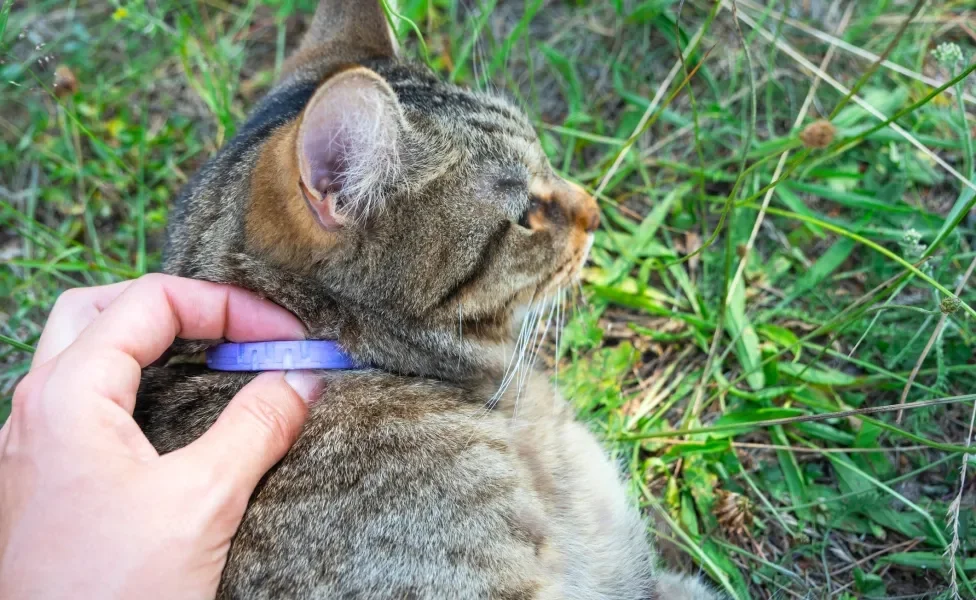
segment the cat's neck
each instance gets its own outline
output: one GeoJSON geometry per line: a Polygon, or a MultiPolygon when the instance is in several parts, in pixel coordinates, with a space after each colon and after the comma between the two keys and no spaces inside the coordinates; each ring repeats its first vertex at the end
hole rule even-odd
{"type": "Polygon", "coordinates": [[[465,334],[465,324],[457,323],[449,327],[403,322],[400,315],[382,314],[334,297],[315,279],[291,272],[246,254],[238,254],[230,261],[224,262],[220,277],[214,279],[256,291],[294,313],[306,326],[310,339],[337,340],[357,362],[391,372],[457,382],[490,382],[499,380],[503,375],[514,344],[508,339],[484,340],[470,330],[465,334]]]}

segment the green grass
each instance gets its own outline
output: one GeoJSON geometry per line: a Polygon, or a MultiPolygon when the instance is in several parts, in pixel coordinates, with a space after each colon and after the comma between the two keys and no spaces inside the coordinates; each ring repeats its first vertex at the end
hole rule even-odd
{"type": "MultiPolygon", "coordinates": [[[[406,51],[460,84],[506,90],[528,109],[555,168],[600,195],[604,215],[581,296],[559,339],[559,384],[627,466],[636,496],[652,518],[661,545],[685,551],[685,570],[700,571],[734,598],[934,597],[950,593],[948,547],[957,535],[956,580],[961,597],[976,597],[976,524],[972,483],[961,491],[959,472],[972,411],[975,292],[962,277],[976,260],[971,220],[976,96],[974,29],[963,0],[929,4],[904,28],[915,2],[857,1],[842,28],[843,1],[826,17],[827,2],[738,2],[737,15],[709,0],[584,2],[401,0],[400,34],[406,51]],[[837,129],[826,149],[805,147],[801,131],[823,117],[837,129]],[[942,65],[930,51],[945,41],[959,44],[964,60],[942,65]],[[904,401],[911,407],[898,422],[895,412],[858,413],[904,401]],[[820,81],[807,104],[814,78],[810,69],[820,64],[836,82],[820,81]],[[947,516],[957,493],[962,495],[958,521],[947,516]],[[943,404],[924,401],[963,395],[943,404]]],[[[190,175],[231,135],[251,104],[270,84],[311,9],[311,1],[103,3],[4,0],[0,21],[0,293],[0,420],[6,416],[13,387],[25,371],[48,310],[62,289],[132,277],[158,266],[168,204],[190,175]],[[77,92],[57,98],[52,87],[56,65],[66,65],[78,80],[77,92]]]]}

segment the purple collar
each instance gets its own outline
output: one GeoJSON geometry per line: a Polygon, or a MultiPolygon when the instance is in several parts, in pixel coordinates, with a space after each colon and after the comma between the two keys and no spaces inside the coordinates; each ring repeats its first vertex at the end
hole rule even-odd
{"type": "Polygon", "coordinates": [[[224,343],[208,349],[206,353],[206,364],[211,369],[221,371],[266,371],[308,369],[352,369],[356,366],[351,357],[343,351],[335,341],[319,340],[307,340],[305,341],[282,341],[239,343],[224,343]]]}

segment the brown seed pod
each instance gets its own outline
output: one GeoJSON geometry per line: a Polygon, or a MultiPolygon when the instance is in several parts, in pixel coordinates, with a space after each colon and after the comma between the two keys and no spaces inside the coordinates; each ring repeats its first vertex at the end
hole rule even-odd
{"type": "Polygon", "coordinates": [[[718,501],[714,507],[713,511],[719,524],[728,536],[735,538],[747,537],[752,526],[754,518],[751,505],[748,498],[737,493],[717,488],[716,493],[718,501]]]}
{"type": "Polygon", "coordinates": [[[77,92],[78,88],[78,82],[76,76],[67,66],[61,65],[55,71],[53,89],[54,93],[58,98],[62,98],[70,96],[77,92]]]}
{"type": "Polygon", "coordinates": [[[834,139],[836,133],[836,129],[828,120],[818,120],[806,126],[800,134],[800,138],[806,148],[817,149],[827,148],[834,139]]]}

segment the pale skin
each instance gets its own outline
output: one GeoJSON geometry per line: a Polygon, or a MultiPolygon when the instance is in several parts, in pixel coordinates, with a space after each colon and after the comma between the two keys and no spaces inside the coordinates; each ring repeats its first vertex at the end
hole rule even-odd
{"type": "Polygon", "coordinates": [[[249,497],[262,476],[287,452],[301,430],[310,403],[322,394],[321,380],[304,371],[262,373],[238,393],[211,429],[191,445],[161,457],[131,418],[142,368],[156,360],[176,338],[245,341],[302,339],[305,333],[300,322],[286,310],[235,287],[152,274],[134,281],[68,291],[57,301],[42,334],[29,372],[15,390],[11,415],[0,431],[0,599],[94,598],[214,598],[233,535],[241,521],[249,497]]]}

